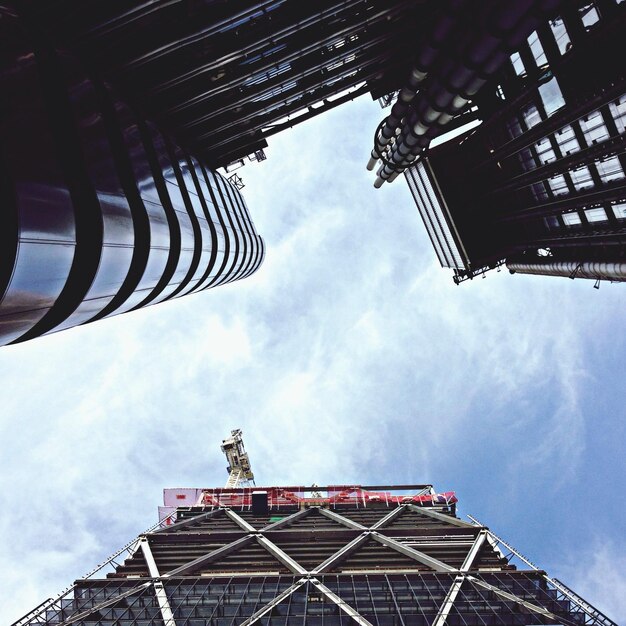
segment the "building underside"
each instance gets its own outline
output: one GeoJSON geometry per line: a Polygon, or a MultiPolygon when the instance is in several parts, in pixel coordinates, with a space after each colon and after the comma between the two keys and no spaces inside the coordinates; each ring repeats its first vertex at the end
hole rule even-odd
{"type": "Polygon", "coordinates": [[[564,2],[558,14],[542,21],[483,87],[471,104],[482,123],[439,145],[421,152],[404,172],[442,266],[454,268],[456,282],[477,276],[505,263],[512,273],[528,273],[614,281],[626,281],[626,78],[624,62],[626,55],[626,3],[613,0],[564,2]]]}
{"type": "Polygon", "coordinates": [[[126,100],[210,168],[220,167],[264,149],[267,137],[364,93],[385,94],[397,89],[404,80],[418,42],[428,33],[436,18],[437,2],[408,0],[321,0],[312,4],[293,0],[195,1],[125,1],[33,0],[23,3],[29,10],[23,12],[40,34],[58,48],[71,51],[120,91],[126,100]]]}
{"type": "Polygon", "coordinates": [[[479,522],[464,522],[455,516],[456,498],[453,493],[437,494],[430,485],[409,485],[394,487],[298,487],[251,489],[166,490],[166,504],[184,504],[162,513],[160,527],[149,530],[57,598],[45,602],[13,626],[77,624],[84,626],[225,626],[278,625],[443,626],[529,625],[544,624],[616,626],[613,622],[564,585],[534,567],[528,560],[520,570],[511,562],[512,548],[479,522]],[[103,577],[107,565],[112,572],[103,577]]]}
{"type": "Polygon", "coordinates": [[[322,0],[313,4],[292,0],[218,1],[186,0],[101,0],[87,3],[76,0],[0,0],[2,55],[0,90],[11,97],[2,99],[0,135],[0,343],[14,343],[251,276],[264,260],[264,249],[236,184],[223,180],[214,169],[265,158],[267,137],[365,93],[393,105],[377,130],[368,168],[379,162],[376,187],[404,172],[442,266],[453,268],[457,282],[506,263],[511,271],[622,281],[626,279],[625,93],[624,76],[626,1],[487,0],[478,6],[468,0],[322,0]],[[433,148],[435,139],[455,128],[461,136],[433,148]]]}

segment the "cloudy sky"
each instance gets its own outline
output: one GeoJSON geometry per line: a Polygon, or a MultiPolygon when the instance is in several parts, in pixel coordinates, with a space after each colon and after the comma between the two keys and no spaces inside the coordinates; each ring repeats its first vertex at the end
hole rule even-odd
{"type": "Polygon", "coordinates": [[[271,139],[267,161],[241,169],[248,206],[268,249],[265,263],[254,278],[1,350],[0,483],[4,513],[0,522],[0,623],[11,622],[66,586],[154,522],[164,487],[222,486],[227,476],[219,444],[232,428],[241,427],[259,484],[431,482],[440,490],[456,490],[461,514],[471,513],[553,575],[561,579],[616,620],[626,617],[626,497],[624,379],[626,289],[605,283],[596,291],[590,281],[490,273],[487,278],[455,287],[448,270],[441,270],[403,179],[374,191],[372,175],[365,170],[374,130],[384,113],[365,97],[271,139]]]}

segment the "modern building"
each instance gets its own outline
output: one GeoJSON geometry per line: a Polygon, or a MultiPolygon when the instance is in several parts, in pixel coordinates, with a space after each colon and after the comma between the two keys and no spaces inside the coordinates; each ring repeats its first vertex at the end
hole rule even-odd
{"type": "MultiPolygon", "coordinates": [[[[503,47],[508,59],[491,75],[478,94],[456,93],[462,105],[451,122],[461,122],[464,114],[473,113],[470,123],[449,140],[430,141],[446,130],[426,124],[429,113],[451,92],[440,86],[454,83],[455,71],[436,65],[421,84],[412,106],[416,113],[404,144],[415,142],[415,149],[399,164],[393,159],[402,154],[405,129],[385,149],[386,166],[381,166],[381,176],[387,180],[403,170],[441,265],[453,269],[457,283],[504,264],[513,272],[618,281],[626,281],[626,38],[626,3],[621,0],[564,2],[558,15],[542,21],[534,31],[516,46],[503,47]]],[[[492,56],[485,55],[484,64],[497,56],[499,48],[492,46],[492,56]]],[[[487,40],[477,36],[476,51],[487,45],[487,40]]],[[[469,50],[465,58],[471,68],[469,50]]]]}
{"type": "Polygon", "coordinates": [[[507,261],[511,270],[624,279],[624,51],[623,30],[626,3],[615,0],[488,0],[477,5],[466,0],[353,0],[245,0],[239,3],[168,0],[87,3],[80,0],[6,0],[0,7],[1,59],[0,214],[0,343],[18,342],[250,276],[263,261],[264,251],[238,187],[216,173],[216,169],[263,158],[267,137],[366,93],[387,103],[396,91],[398,98],[377,132],[370,167],[381,157],[376,186],[405,172],[442,263],[455,269],[459,281],[507,261]],[[432,140],[469,122],[482,125],[452,141],[431,149],[432,140]]]}
{"type": "Polygon", "coordinates": [[[220,285],[249,276],[261,265],[264,255],[264,242],[257,234],[239,190],[138,113],[101,78],[92,73],[71,54],[56,50],[32,24],[3,5],[0,9],[0,34],[3,62],[0,85],[3,94],[0,179],[2,258],[0,269],[0,343],[18,342],[220,285]]]}
{"type": "Polygon", "coordinates": [[[436,493],[431,485],[401,485],[397,486],[357,486],[190,489],[166,489],[159,524],[138,537],[58,597],[45,602],[12,626],[74,625],[85,626],[227,626],[278,625],[443,626],[532,625],[541,624],[617,626],[562,583],[548,576],[477,520],[463,521],[456,516],[456,495],[452,492],[436,493]]]}

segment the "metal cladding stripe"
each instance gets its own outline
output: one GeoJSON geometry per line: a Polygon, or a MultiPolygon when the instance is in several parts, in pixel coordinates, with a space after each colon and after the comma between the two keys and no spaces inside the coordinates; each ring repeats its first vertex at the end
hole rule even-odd
{"type": "Polygon", "coordinates": [[[247,246],[243,233],[238,227],[235,212],[229,194],[229,188],[233,187],[221,176],[216,176],[217,187],[223,203],[226,218],[232,232],[235,244],[235,254],[233,259],[233,263],[225,278],[220,284],[224,284],[236,280],[240,272],[243,264],[247,246]]]}
{"type": "Polygon", "coordinates": [[[140,120],[138,127],[150,170],[152,174],[155,189],[158,195],[157,201],[164,210],[169,231],[168,244],[168,257],[167,262],[157,283],[147,296],[136,305],[131,311],[159,301],[163,298],[163,292],[170,282],[176,270],[179,261],[181,248],[181,228],[165,181],[163,163],[165,156],[164,140],[160,132],[151,124],[146,123],[140,120]]]}
{"type": "Polygon", "coordinates": [[[225,256],[223,268],[219,273],[212,285],[215,286],[229,282],[230,278],[234,274],[240,251],[239,237],[233,226],[232,218],[223,189],[223,178],[214,172],[210,172],[209,175],[213,181],[212,187],[216,201],[215,206],[223,226],[225,238],[226,238],[228,254],[225,256]]]}
{"type": "Polygon", "coordinates": [[[218,285],[220,280],[224,273],[229,261],[231,250],[231,240],[228,233],[228,229],[221,209],[222,203],[221,195],[218,193],[216,180],[217,174],[209,170],[201,165],[202,174],[208,191],[210,195],[212,205],[214,209],[224,240],[224,249],[221,261],[217,267],[216,273],[211,276],[205,288],[209,288],[218,285]]]}
{"type": "Polygon", "coordinates": [[[112,96],[101,81],[93,80],[94,86],[102,114],[102,119],[110,144],[114,166],[116,170],[131,213],[135,236],[130,267],[125,280],[115,295],[103,309],[88,321],[93,321],[109,315],[121,306],[139,286],[147,266],[150,254],[150,221],[146,208],[140,194],[125,140],[125,129],[122,130],[120,116],[129,117],[131,112],[118,101],[114,102],[112,96]]]}
{"type": "Polygon", "coordinates": [[[250,220],[248,211],[242,196],[237,189],[233,187],[233,194],[234,204],[238,212],[239,217],[244,229],[248,236],[250,243],[250,248],[248,256],[248,261],[244,266],[240,278],[244,278],[250,274],[250,271],[258,257],[259,249],[257,238],[250,220]]]}
{"type": "MultiPolygon", "coordinates": [[[[15,155],[17,163],[12,166],[19,225],[17,253],[15,259],[5,261],[13,264],[12,276],[0,305],[2,343],[18,343],[50,331],[67,318],[79,305],[92,284],[101,259],[103,232],[101,208],[87,169],[68,87],[75,85],[71,75],[76,66],[66,67],[66,57],[61,58],[34,35],[32,40],[39,42],[23,50],[23,44],[8,33],[8,49],[14,43],[13,69],[21,71],[4,72],[2,80],[10,83],[1,86],[15,95],[11,84],[15,75],[19,87],[42,94],[40,120],[55,119],[54,125],[48,123],[38,130],[49,137],[43,137],[44,153],[39,153],[40,138],[24,127],[38,118],[34,117],[29,121],[17,107],[5,122],[6,136],[2,138],[15,155]],[[33,166],[18,157],[24,151],[39,155],[41,161],[33,166]],[[51,201],[58,207],[58,212],[51,220],[49,208],[51,201]],[[54,181],[46,170],[48,165],[52,165],[54,181]],[[25,165],[25,171],[15,171],[16,164],[25,165]],[[31,63],[21,64],[21,58],[28,58],[31,63]],[[57,178],[59,168],[63,174],[57,178]]],[[[3,21],[9,29],[13,26],[19,34],[22,25],[8,19],[3,21]]],[[[10,152],[7,156],[10,168],[14,157],[10,152]]],[[[19,105],[29,102],[29,95],[19,105]]]]}
{"type": "Polygon", "coordinates": [[[210,257],[206,263],[201,263],[202,274],[195,284],[182,295],[204,289],[214,269],[218,256],[218,247],[219,245],[216,225],[212,218],[208,203],[211,202],[209,192],[202,173],[197,172],[200,166],[196,159],[192,157],[187,159],[187,163],[188,171],[192,179],[197,196],[202,208],[204,220],[209,231],[210,239],[210,245],[206,238],[206,233],[203,239],[203,248],[209,245],[210,257]]]}
{"type": "Polygon", "coordinates": [[[241,278],[245,271],[252,252],[252,241],[239,212],[239,208],[235,196],[235,187],[228,181],[222,179],[224,197],[230,209],[231,222],[235,231],[239,233],[242,249],[239,255],[240,262],[238,267],[229,280],[230,282],[241,278]]]}

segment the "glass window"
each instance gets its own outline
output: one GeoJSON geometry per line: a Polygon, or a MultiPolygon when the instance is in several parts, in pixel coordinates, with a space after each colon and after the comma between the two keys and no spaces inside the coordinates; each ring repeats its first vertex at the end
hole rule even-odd
{"type": "Polygon", "coordinates": [[[547,64],[547,58],[544,51],[536,31],[529,36],[527,40],[531,50],[536,62],[539,67],[547,64]]]}
{"type": "Polygon", "coordinates": [[[563,20],[561,17],[558,17],[550,22],[550,26],[554,37],[558,46],[560,53],[563,54],[571,48],[571,41],[563,20]]]}
{"type": "Polygon", "coordinates": [[[566,104],[559,86],[557,79],[553,77],[549,82],[543,84],[538,88],[539,94],[542,100],[547,116],[549,116],[566,104]]]}
{"type": "Polygon", "coordinates": [[[521,135],[523,132],[519,119],[515,118],[507,122],[507,127],[512,137],[514,138],[521,135]]]}
{"type": "Polygon", "coordinates": [[[529,129],[541,122],[541,118],[538,110],[536,106],[532,104],[522,109],[522,113],[523,117],[528,129],[529,129]]]}
{"type": "Polygon", "coordinates": [[[531,191],[536,201],[542,201],[548,199],[548,194],[546,190],[544,182],[540,181],[531,185],[531,191]]]}
{"type": "Polygon", "coordinates": [[[544,218],[544,222],[546,226],[549,230],[555,230],[559,228],[559,222],[557,217],[555,216],[552,216],[544,218]]]}
{"type": "Polygon", "coordinates": [[[619,160],[617,157],[611,157],[595,163],[601,178],[603,182],[608,182],[619,179],[624,178],[624,173],[619,160]]]}
{"type": "Polygon", "coordinates": [[[606,221],[607,217],[605,209],[601,207],[596,208],[586,209],[585,212],[586,217],[589,222],[599,222],[606,221]]]}
{"type": "Polygon", "coordinates": [[[555,133],[555,137],[563,155],[566,156],[580,150],[580,146],[575,134],[573,127],[571,125],[567,125],[555,133]]]}
{"type": "Polygon", "coordinates": [[[550,139],[546,137],[538,141],[535,145],[538,157],[541,164],[544,165],[548,163],[556,161],[556,156],[551,144],[550,139]]]}
{"type": "Polygon", "coordinates": [[[580,120],[580,124],[586,140],[589,145],[602,141],[609,136],[608,131],[604,122],[601,114],[599,111],[595,111],[580,120]]]}
{"type": "Polygon", "coordinates": [[[570,226],[577,225],[581,224],[581,219],[577,212],[567,213],[562,215],[563,221],[565,225],[570,226]]]}
{"type": "Polygon", "coordinates": [[[620,134],[624,133],[626,129],[626,94],[608,105],[612,115],[614,119],[617,129],[620,134]]]}
{"type": "Polygon", "coordinates": [[[556,196],[561,195],[565,195],[568,193],[568,189],[566,181],[563,175],[560,174],[549,179],[548,180],[548,184],[549,184],[553,194],[556,196]]]}
{"type": "Polygon", "coordinates": [[[598,22],[600,18],[598,11],[595,7],[593,2],[591,2],[586,4],[579,8],[579,10],[583,24],[587,28],[589,28],[598,22]]]}
{"type": "Polygon", "coordinates": [[[521,57],[517,51],[511,55],[510,59],[517,76],[525,75],[526,70],[521,57]]]}
{"type": "Polygon", "coordinates": [[[626,203],[619,203],[611,206],[611,208],[616,219],[626,219],[626,203]]]}
{"type": "Polygon", "coordinates": [[[518,156],[521,164],[524,171],[528,171],[533,169],[537,166],[531,150],[527,148],[520,150],[518,156]]]}
{"type": "Polygon", "coordinates": [[[570,172],[570,174],[573,183],[577,191],[580,191],[584,189],[593,187],[593,183],[592,179],[591,174],[587,165],[577,169],[570,172]]]}

